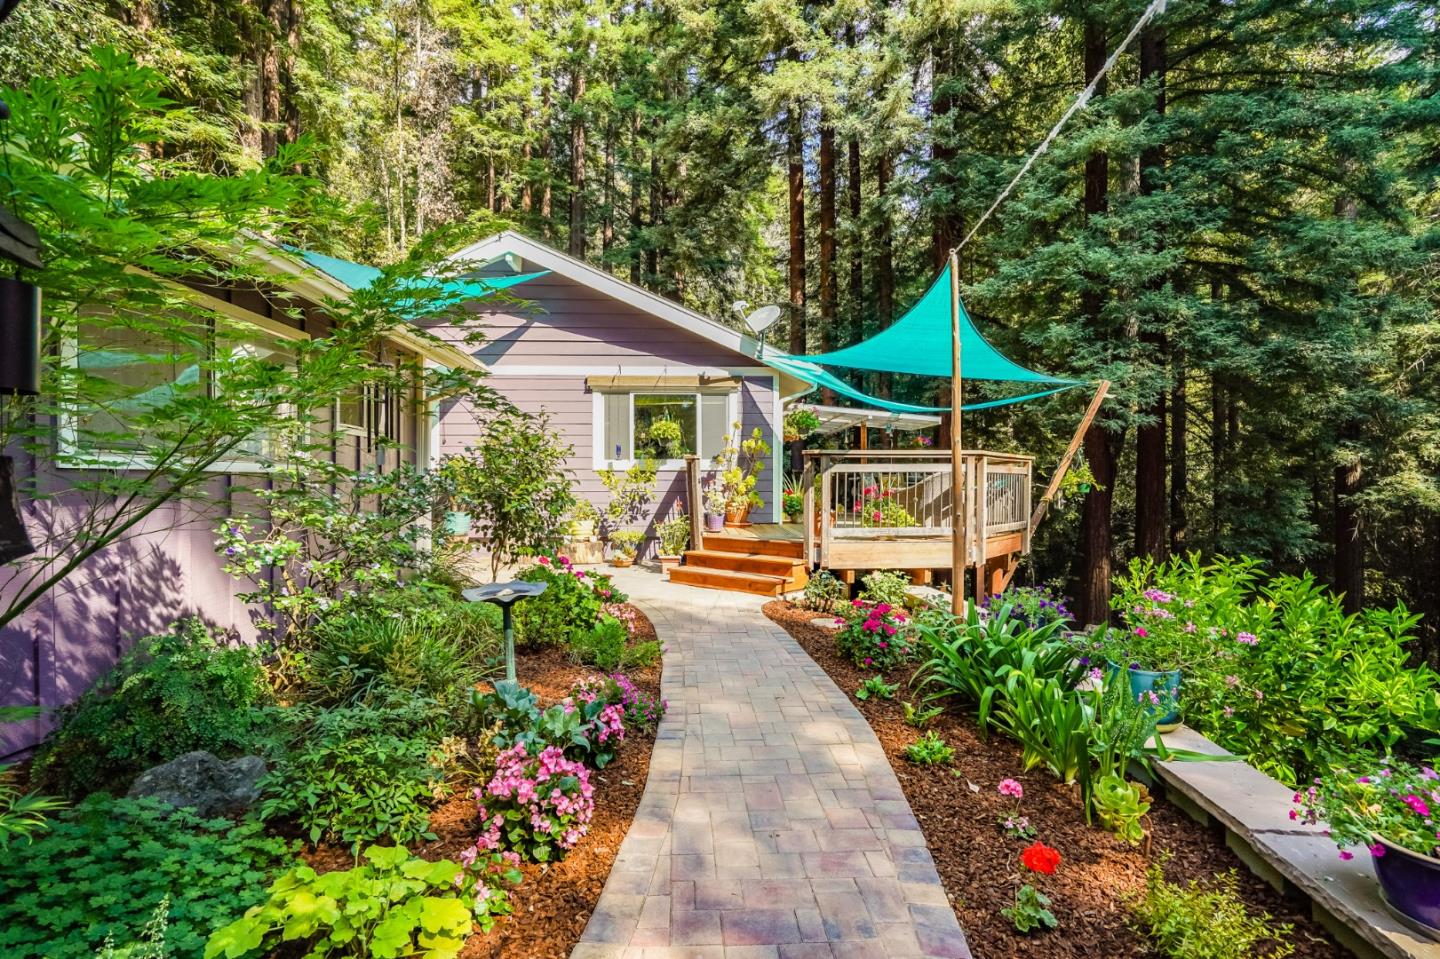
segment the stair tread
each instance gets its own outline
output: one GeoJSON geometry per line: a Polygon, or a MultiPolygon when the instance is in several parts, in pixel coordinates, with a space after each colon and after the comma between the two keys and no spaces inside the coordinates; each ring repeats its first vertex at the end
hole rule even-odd
{"type": "Polygon", "coordinates": [[[799,557],[780,556],[772,554],[755,552],[743,552],[736,550],[719,550],[706,548],[689,550],[684,553],[687,559],[694,557],[700,559],[721,558],[753,560],[761,563],[787,567],[791,567],[803,563],[799,557]]]}
{"type": "Polygon", "coordinates": [[[704,576],[722,579],[750,580],[765,581],[777,583],[785,583],[787,576],[764,573],[728,570],[699,566],[678,566],[671,569],[670,574],[681,573],[682,577],[697,576],[704,576]]]}

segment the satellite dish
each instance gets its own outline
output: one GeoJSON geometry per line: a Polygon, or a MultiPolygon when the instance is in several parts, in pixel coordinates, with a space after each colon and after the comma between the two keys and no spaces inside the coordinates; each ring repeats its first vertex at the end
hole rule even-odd
{"type": "Polygon", "coordinates": [[[757,334],[761,334],[776,322],[780,317],[782,312],[779,306],[769,305],[758,308],[750,313],[745,319],[746,324],[757,334]]]}

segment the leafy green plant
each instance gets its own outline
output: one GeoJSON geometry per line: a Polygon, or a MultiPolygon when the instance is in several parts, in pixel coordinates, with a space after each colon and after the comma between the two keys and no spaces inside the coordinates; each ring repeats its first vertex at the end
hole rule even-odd
{"type": "Polygon", "coordinates": [[[903,717],[905,723],[916,728],[922,728],[943,711],[943,707],[937,706],[928,707],[918,706],[909,700],[902,703],[903,717]]]}
{"type": "Polygon", "coordinates": [[[1237,895],[1234,871],[1219,875],[1208,888],[1195,880],[1183,886],[1166,881],[1161,866],[1156,864],[1148,868],[1146,886],[1142,894],[1131,898],[1128,903],[1137,931],[1149,941],[1158,953],[1171,959],[1281,959],[1294,951],[1293,944],[1287,941],[1293,934],[1293,925],[1277,922],[1267,914],[1253,915],[1237,895]]]}
{"type": "Polygon", "coordinates": [[[546,591],[539,596],[525,599],[514,606],[514,619],[517,645],[532,647],[551,644],[567,644],[588,633],[599,617],[605,604],[623,602],[625,598],[605,573],[574,568],[567,556],[540,556],[536,563],[522,571],[517,578],[523,581],[546,583],[546,591]]]}
{"type": "Polygon", "coordinates": [[[889,700],[894,698],[899,688],[899,684],[886,683],[881,675],[864,680],[855,693],[856,699],[867,700],[873,698],[889,700]]]}
{"type": "Polygon", "coordinates": [[[742,437],[740,421],[732,423],[732,431],[724,436],[722,450],[713,458],[713,464],[718,473],[716,486],[724,498],[726,510],[750,509],[758,498],[757,481],[767,462],[770,448],[760,428],[756,427],[749,437],[742,437]]]}
{"type": "MultiPolygon", "coordinates": [[[[31,792],[22,794],[14,784],[14,775],[10,765],[0,765],[0,850],[5,850],[13,839],[23,839],[27,841],[47,827],[47,814],[63,808],[64,803],[56,799],[31,792]]],[[[39,707],[0,707],[0,724],[19,722],[34,718],[40,714],[39,707]]]]}
{"type": "Polygon", "coordinates": [[[519,744],[534,756],[547,746],[558,746],[569,758],[582,760],[597,768],[602,768],[613,759],[617,747],[624,737],[624,705],[610,701],[609,696],[588,696],[572,697],[541,710],[534,694],[517,683],[503,681],[496,683],[493,693],[476,693],[474,700],[475,709],[486,722],[498,722],[501,729],[494,742],[505,750],[519,744]]]}
{"type": "Polygon", "coordinates": [[[994,710],[1007,693],[1007,683],[1011,674],[1021,670],[1033,680],[1053,680],[1060,688],[1072,688],[1081,678],[1084,668],[1077,663],[1074,648],[1061,637],[1062,624],[1056,621],[1032,628],[1013,606],[1004,603],[990,610],[984,620],[973,603],[962,621],[943,610],[931,610],[918,617],[915,632],[923,661],[915,676],[916,690],[928,701],[956,699],[974,707],[982,738],[989,731],[994,710]]]}
{"type": "Polygon", "coordinates": [[[1341,850],[1341,858],[1350,859],[1353,855],[1345,846],[1364,846],[1373,856],[1386,854],[1378,838],[1422,856],[1440,859],[1440,837],[1436,833],[1433,816],[1440,811],[1440,777],[1431,766],[1373,759],[1362,764],[1333,768],[1293,797],[1298,807],[1290,816],[1312,826],[1323,824],[1341,850]]]}
{"type": "Polygon", "coordinates": [[[1058,921],[1050,910],[1051,900],[1029,883],[1020,886],[1017,890],[1014,905],[1001,910],[1001,914],[1012,922],[1017,932],[1027,934],[1038,929],[1055,929],[1058,925],[1058,921]]]}
{"type": "Polygon", "coordinates": [[[609,540],[617,558],[626,561],[633,561],[636,557],[639,548],[645,540],[646,536],[644,530],[624,529],[619,529],[610,533],[609,540]]]}
{"type": "Polygon", "coordinates": [[[203,819],[155,800],[118,800],[96,794],[55,819],[49,832],[9,855],[0,876],[0,954],[41,955],[55,959],[90,959],[107,936],[123,944],[141,938],[166,898],[170,900],[163,943],[171,956],[197,956],[209,931],[236,918],[264,898],[263,885],[290,860],[295,843],[265,835],[259,822],[203,819]]]}
{"type": "Polygon", "coordinates": [[[819,415],[814,409],[804,406],[793,406],[785,411],[783,426],[783,434],[785,442],[798,442],[813,434],[821,425],[819,415]]]}
{"type": "Polygon", "coordinates": [[[1053,621],[1068,623],[1073,619],[1063,596],[1047,587],[1010,586],[999,595],[988,595],[981,600],[981,608],[986,611],[1001,606],[1009,606],[1013,609],[1011,615],[1024,620],[1032,627],[1039,627],[1053,621]]]}
{"type": "Polygon", "coordinates": [[[837,632],[835,637],[838,650],[855,665],[887,671],[899,667],[914,658],[914,648],[910,640],[911,620],[903,610],[884,603],[871,603],[857,598],[848,612],[846,625],[837,632]]]}
{"type": "Polygon", "coordinates": [[[1124,779],[1116,774],[1104,774],[1095,781],[1091,802],[1096,814],[1102,825],[1131,844],[1139,844],[1144,838],[1143,817],[1147,815],[1151,806],[1148,792],[1143,785],[1124,779]]]}
{"type": "Polygon", "coordinates": [[[1369,609],[1346,616],[1339,598],[1307,576],[1277,576],[1267,580],[1255,560],[1218,558],[1206,563],[1191,555],[1160,564],[1138,561],[1118,580],[1114,602],[1125,624],[1098,637],[1103,654],[1122,665],[1144,658],[1185,665],[1181,704],[1186,722],[1222,746],[1288,784],[1304,783],[1324,772],[1332,756],[1414,751],[1440,726],[1440,675],[1411,658],[1417,618],[1402,606],[1369,609]]]}
{"type": "Polygon", "coordinates": [[[809,578],[803,592],[802,603],[806,608],[822,613],[829,613],[834,611],[838,603],[847,596],[847,586],[828,570],[820,570],[809,578]]]}
{"type": "Polygon", "coordinates": [[[518,883],[520,874],[512,866],[499,867],[499,881],[486,882],[487,876],[474,877],[460,864],[449,860],[429,861],[413,857],[403,846],[383,847],[376,845],[364,850],[363,863],[350,870],[318,874],[308,865],[298,865],[271,884],[267,900],[212,934],[204,949],[204,959],[240,959],[274,952],[284,942],[308,943],[312,957],[334,953],[392,959],[422,954],[433,959],[450,959],[459,953],[476,922],[487,932],[497,917],[512,911],[503,882],[518,883]]]}
{"type": "Polygon", "coordinates": [[[629,636],[626,626],[613,616],[602,615],[590,631],[570,644],[570,653],[580,663],[596,666],[602,670],[611,671],[621,668],[625,663],[629,636]]]}
{"type": "Polygon", "coordinates": [[[168,896],[164,896],[160,901],[150,919],[142,929],[138,940],[116,947],[112,935],[107,934],[100,950],[96,955],[96,959],[166,959],[167,953],[165,942],[168,931],[168,917],[172,903],[168,896]]]}
{"type": "Polygon", "coordinates": [[[659,539],[661,554],[668,556],[679,556],[688,548],[691,533],[689,516],[680,512],[656,524],[656,531],[659,539]]]}
{"type": "MultiPolygon", "coordinates": [[[[495,777],[476,794],[481,832],[476,843],[476,850],[508,850],[536,863],[564,857],[586,834],[594,805],[590,769],[580,762],[566,759],[558,745],[529,750],[523,741],[499,753],[495,777]]],[[[605,708],[617,711],[621,707],[612,705],[605,708]]]]}
{"type": "Polygon", "coordinates": [[[859,598],[877,604],[884,604],[901,609],[905,607],[910,581],[908,576],[900,572],[889,570],[876,570],[863,577],[859,598]]]}
{"type": "Polygon", "coordinates": [[[1093,732],[1092,715],[1084,693],[1062,685],[1051,678],[1038,678],[1028,668],[1012,670],[1006,678],[1000,703],[995,712],[995,725],[1021,745],[1023,766],[1027,770],[1043,764],[1064,783],[1080,783],[1083,798],[1088,798],[1091,780],[1090,748],[1093,732]]]}
{"type": "Polygon", "coordinates": [[[642,458],[622,473],[609,469],[598,470],[599,478],[610,495],[602,515],[604,530],[607,540],[616,531],[642,520],[650,503],[654,500],[657,469],[654,459],[642,458]]]}
{"type": "Polygon", "coordinates": [[[527,557],[542,555],[558,549],[564,539],[575,498],[565,464],[573,449],[559,440],[561,434],[550,427],[548,413],[528,414],[506,404],[488,417],[476,417],[481,433],[464,455],[474,462],[473,476],[461,503],[477,520],[473,533],[490,553],[492,580],[498,580],[500,570],[527,557]]]}
{"type": "Polygon", "coordinates": [[[388,836],[401,843],[436,838],[429,828],[428,804],[443,787],[445,776],[443,752],[439,751],[443,722],[436,703],[406,697],[384,703],[309,710],[309,721],[301,724],[292,749],[262,781],[263,797],[259,810],[261,819],[296,818],[312,843],[335,838],[357,851],[364,843],[388,836]]]}
{"type": "Polygon", "coordinates": [[[325,619],[315,628],[303,675],[304,692],[315,701],[327,704],[350,704],[383,700],[396,691],[408,692],[450,706],[459,705],[481,677],[485,660],[500,650],[500,638],[478,604],[431,600],[435,604],[426,609],[385,611],[349,609],[325,619]]]}
{"type": "Polygon", "coordinates": [[[935,731],[928,731],[907,746],[903,754],[908,761],[921,765],[949,764],[954,758],[954,750],[935,731]]]}
{"type": "Polygon", "coordinates": [[[34,779],[69,796],[81,796],[97,789],[123,789],[139,772],[189,751],[206,750],[222,757],[271,751],[277,730],[272,695],[256,648],[225,644],[197,619],[178,622],[173,633],[140,639],[83,697],[59,711],[59,725],[39,749],[33,769],[34,779]]]}

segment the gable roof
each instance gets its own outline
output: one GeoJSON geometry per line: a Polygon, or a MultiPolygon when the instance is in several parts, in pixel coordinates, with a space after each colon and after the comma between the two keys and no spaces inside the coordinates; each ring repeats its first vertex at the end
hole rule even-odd
{"type": "Polygon", "coordinates": [[[540,267],[575,281],[691,333],[711,343],[725,348],[775,370],[780,377],[781,394],[788,395],[805,392],[813,388],[810,384],[768,361],[757,340],[686,307],[512,230],[506,230],[454,253],[447,259],[459,263],[490,263],[509,253],[517,255],[529,265],[540,267]]]}

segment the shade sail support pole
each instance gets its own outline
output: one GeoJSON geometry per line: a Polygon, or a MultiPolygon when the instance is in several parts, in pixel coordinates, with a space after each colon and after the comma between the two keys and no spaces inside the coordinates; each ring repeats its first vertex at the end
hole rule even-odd
{"type": "Polygon", "coordinates": [[[1097,414],[1108,392],[1111,383],[1105,379],[1099,382],[1095,396],[1090,403],[1040,501],[1036,506],[1030,521],[1030,532],[1032,536],[1045,515],[1082,442],[1084,436],[1097,414]]]}
{"type": "Polygon", "coordinates": [[[951,425],[950,432],[952,467],[952,577],[951,587],[952,614],[959,618],[963,611],[963,587],[965,567],[965,520],[963,447],[961,423],[962,411],[962,374],[960,299],[957,251],[951,250],[949,256],[952,363],[951,388],[951,425]]]}

